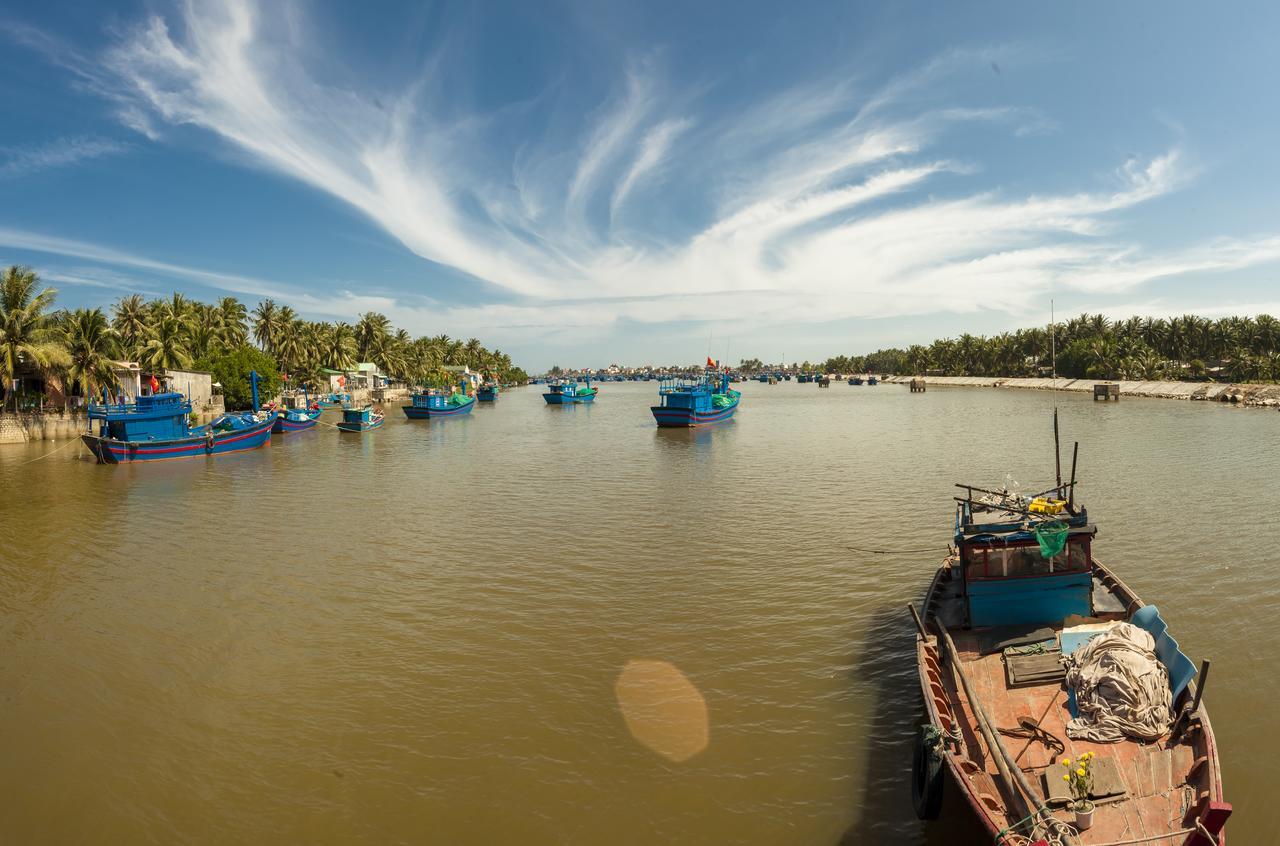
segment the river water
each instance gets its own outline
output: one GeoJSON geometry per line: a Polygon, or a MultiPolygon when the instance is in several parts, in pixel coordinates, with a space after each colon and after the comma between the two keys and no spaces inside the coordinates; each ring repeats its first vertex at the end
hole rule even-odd
{"type": "Polygon", "coordinates": [[[909,747],[920,706],[906,602],[919,599],[949,539],[954,481],[999,486],[1007,475],[1037,491],[1053,481],[1051,410],[1058,403],[1065,445],[1080,440],[1080,497],[1101,529],[1094,550],[1146,599],[1159,605],[1186,653],[1215,662],[1206,697],[1219,739],[1235,844],[1276,843],[1280,804],[1270,800],[1280,743],[1272,726],[1280,679],[1267,650],[1280,643],[1279,414],[1204,404],[1129,398],[1108,405],[1075,395],[992,389],[936,389],[914,396],[903,386],[746,385],[737,420],[707,431],[656,430],[648,413],[655,383],[609,383],[594,406],[545,407],[537,388],[515,389],[465,419],[409,422],[391,407],[385,427],[361,438],[323,427],[242,456],[141,466],[100,467],[63,442],[0,447],[0,843],[935,844],[985,843],[952,792],[940,822],[925,826],[911,816],[909,747]],[[849,549],[919,549],[917,554],[877,555],[849,549]]]}

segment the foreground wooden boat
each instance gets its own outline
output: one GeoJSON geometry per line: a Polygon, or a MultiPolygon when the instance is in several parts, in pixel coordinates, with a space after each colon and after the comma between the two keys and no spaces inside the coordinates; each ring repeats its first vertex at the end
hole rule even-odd
{"type": "MultiPolygon", "coordinates": [[[[1168,623],[1091,554],[1096,528],[1071,496],[1074,480],[1032,500],[971,488],[957,507],[954,553],[943,561],[927,592],[922,620],[917,613],[916,658],[927,718],[917,742],[913,773],[913,800],[921,818],[937,817],[947,775],[997,844],[1207,846],[1226,843],[1223,828],[1232,808],[1224,800],[1218,752],[1208,714],[1200,698],[1209,664],[1202,665],[1199,691],[1192,681],[1196,667],[1179,649],[1168,623]],[[1064,759],[1073,769],[1089,762],[1093,811],[1078,824],[1064,778],[1064,759]],[[1134,710],[1136,724],[1123,727],[1094,706],[1121,688],[1150,691],[1134,710]],[[1110,663],[1110,656],[1121,655],[1141,678],[1110,663]]],[[[1118,715],[1130,713],[1108,699],[1118,715]]]]}
{"type": "Polygon", "coordinates": [[[682,379],[663,380],[659,390],[660,404],[650,408],[658,427],[695,427],[727,421],[734,416],[741,400],[741,392],[729,388],[728,376],[722,373],[717,377],[713,371],[708,371],[702,378],[690,380],[682,379]]]}
{"type": "Polygon", "coordinates": [[[162,460],[222,455],[259,448],[269,443],[274,417],[252,413],[224,414],[204,427],[190,427],[189,420],[192,410],[191,403],[177,393],[158,393],[139,397],[132,404],[90,405],[88,411],[89,424],[99,421],[98,434],[83,434],[81,439],[100,463],[115,464],[123,462],[162,460]]]}
{"type": "Polygon", "coordinates": [[[426,419],[436,417],[454,417],[469,414],[475,405],[476,398],[457,393],[447,395],[438,391],[429,391],[425,392],[416,392],[411,395],[411,404],[401,408],[409,419],[426,419]]]}
{"type": "Polygon", "coordinates": [[[341,432],[356,433],[363,433],[380,427],[383,423],[385,418],[383,413],[377,411],[370,405],[359,409],[349,408],[343,409],[343,420],[335,425],[341,432]]]}
{"type": "Polygon", "coordinates": [[[287,409],[279,410],[271,430],[275,434],[286,434],[309,430],[315,427],[324,409],[317,407],[309,409],[287,409]]]}

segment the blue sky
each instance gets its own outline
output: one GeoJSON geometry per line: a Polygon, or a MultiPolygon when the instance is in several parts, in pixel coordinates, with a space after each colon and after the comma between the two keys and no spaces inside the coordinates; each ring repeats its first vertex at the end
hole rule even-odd
{"type": "Polygon", "coordinates": [[[0,198],[0,263],[31,263],[59,290],[61,305],[105,304],[128,292],[276,298],[314,319],[348,319],[374,308],[414,333],[480,337],[528,366],[694,361],[705,355],[800,360],[1045,322],[1053,298],[1060,314],[1280,313],[1280,114],[1274,108],[1280,9],[1273,4],[789,3],[300,3],[10,3],[0,6],[0,198]]]}

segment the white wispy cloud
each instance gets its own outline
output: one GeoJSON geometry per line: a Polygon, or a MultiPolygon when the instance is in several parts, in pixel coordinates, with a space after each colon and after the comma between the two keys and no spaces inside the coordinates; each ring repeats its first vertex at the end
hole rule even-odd
{"type": "MultiPolygon", "coordinates": [[[[396,89],[341,76],[320,52],[302,46],[297,7],[229,0],[220,4],[187,4],[171,22],[152,16],[126,32],[98,63],[62,58],[94,90],[107,91],[123,122],[153,136],[166,126],[190,125],[219,137],[245,161],[323,191],[351,206],[416,254],[507,290],[508,302],[426,309],[396,297],[369,297],[341,287],[329,296],[307,292],[304,304],[325,315],[371,303],[419,332],[446,320],[461,326],[534,333],[553,327],[606,327],[617,318],[645,321],[733,319],[756,325],[809,318],[816,300],[826,320],[996,308],[1030,314],[1051,290],[1118,293],[1178,274],[1227,271],[1280,260],[1276,235],[1224,240],[1214,233],[1177,250],[1150,248],[1116,235],[1143,204],[1172,195],[1197,175],[1189,156],[1178,148],[1115,164],[1113,173],[1079,173],[1071,190],[1016,194],[981,180],[982,164],[941,154],[949,133],[973,124],[1017,137],[1058,130],[1051,116],[1021,105],[969,107],[929,93],[961,73],[1010,73],[1035,52],[1023,46],[949,51],[915,70],[878,85],[847,74],[762,95],[730,111],[696,111],[696,97],[665,82],[654,57],[621,61],[614,91],[568,126],[562,119],[537,122],[539,136],[501,110],[477,115],[441,99],[449,91],[444,58],[396,89]]],[[[280,284],[186,268],[184,277],[237,291],[288,297],[298,293],[280,284]]],[[[70,255],[161,270],[165,264],[69,242],[70,255]]]]}
{"type": "Polygon", "coordinates": [[[71,166],[84,161],[122,153],[129,149],[129,145],[112,139],[88,137],[59,138],[39,145],[24,147],[0,147],[0,179],[15,178],[41,171],[71,166]]]}

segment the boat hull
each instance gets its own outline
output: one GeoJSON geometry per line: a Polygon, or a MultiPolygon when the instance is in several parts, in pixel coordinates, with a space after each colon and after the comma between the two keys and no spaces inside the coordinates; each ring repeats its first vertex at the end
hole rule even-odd
{"type": "MultiPolygon", "coordinates": [[[[930,635],[916,634],[917,670],[928,723],[940,729],[943,739],[958,729],[961,743],[943,754],[949,789],[957,790],[993,839],[1022,819],[1007,804],[996,782],[996,766],[987,754],[976,712],[951,666],[943,640],[937,633],[944,625],[957,644],[962,666],[994,727],[1016,728],[1021,714],[1029,713],[1045,729],[1066,743],[1066,757],[1076,758],[1086,750],[1114,762],[1121,772],[1144,774],[1123,800],[1098,805],[1093,826],[1078,838],[1080,846],[1126,839],[1122,832],[1168,819],[1171,833],[1154,841],[1183,846],[1209,842],[1182,832],[1216,815],[1220,823],[1231,811],[1224,801],[1218,751],[1204,703],[1198,713],[1199,730],[1185,734],[1176,744],[1169,744],[1168,736],[1153,745],[1129,740],[1108,744],[1096,744],[1066,737],[1065,721],[1070,718],[1061,683],[1008,688],[999,653],[985,655],[976,647],[984,629],[966,630],[954,624],[955,616],[943,610],[957,588],[947,560],[935,575],[926,595],[923,618],[930,635]],[[1186,783],[1197,798],[1184,808],[1181,784],[1186,783]]],[[[1095,594],[1104,593],[1113,600],[1114,613],[1098,613],[1099,617],[1121,619],[1144,603],[1117,577],[1095,560],[1090,565],[1095,594]]],[[[1040,744],[1019,740],[1010,746],[1030,783],[1038,788],[1042,771],[1058,779],[1057,756],[1040,744]]],[[[1059,810],[1057,818],[1071,823],[1067,811],[1059,810]]],[[[1228,841],[1224,831],[1215,842],[1222,846],[1228,841]]]]}
{"type": "Polygon", "coordinates": [[[596,397],[596,394],[568,396],[556,393],[547,393],[542,396],[548,405],[583,404],[592,403],[596,397]]]}
{"type": "Polygon", "coordinates": [[[477,391],[476,400],[480,402],[494,402],[497,398],[497,391],[493,390],[481,389],[477,391]]]}
{"type": "Polygon", "coordinates": [[[316,411],[305,420],[297,420],[289,419],[282,414],[277,417],[271,429],[273,434],[285,434],[305,431],[316,427],[320,412],[316,411]]]}
{"type": "Polygon", "coordinates": [[[449,408],[437,409],[409,405],[402,407],[407,419],[424,419],[440,417],[455,417],[470,414],[476,402],[474,398],[464,405],[449,408]]]}
{"type": "Polygon", "coordinates": [[[165,441],[120,441],[86,433],[81,436],[83,442],[93,454],[99,463],[111,464],[191,458],[223,455],[251,450],[269,445],[274,419],[268,419],[241,430],[165,441]]]}
{"type": "Polygon", "coordinates": [[[360,422],[340,422],[335,424],[336,428],[343,432],[350,433],[362,433],[371,431],[382,426],[386,418],[382,418],[370,423],[360,422]]]}
{"type": "Polygon", "coordinates": [[[708,412],[699,412],[692,409],[657,406],[651,407],[651,411],[658,426],[665,428],[682,428],[695,427],[716,424],[730,420],[736,412],[739,403],[735,401],[733,405],[708,412]]]}

